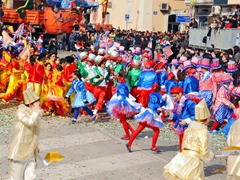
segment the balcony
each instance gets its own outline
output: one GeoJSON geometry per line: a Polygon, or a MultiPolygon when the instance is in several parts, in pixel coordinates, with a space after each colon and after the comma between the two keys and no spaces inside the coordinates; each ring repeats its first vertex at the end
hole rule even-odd
{"type": "MultiPolygon", "coordinates": [[[[213,5],[214,1],[215,0],[192,0],[196,2],[193,4],[198,5],[213,5]]],[[[190,6],[191,0],[185,0],[185,2],[186,6],[190,6]]]]}

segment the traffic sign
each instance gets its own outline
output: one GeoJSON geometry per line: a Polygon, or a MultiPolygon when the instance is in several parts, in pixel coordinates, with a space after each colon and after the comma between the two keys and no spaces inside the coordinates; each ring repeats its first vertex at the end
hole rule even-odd
{"type": "Polygon", "coordinates": [[[153,15],[157,15],[159,13],[157,11],[153,11],[153,15]]]}
{"type": "Polygon", "coordinates": [[[176,16],[176,22],[181,23],[186,23],[190,22],[190,16],[176,16]]]}
{"type": "Polygon", "coordinates": [[[127,22],[130,18],[130,14],[125,14],[125,19],[127,22]]]}

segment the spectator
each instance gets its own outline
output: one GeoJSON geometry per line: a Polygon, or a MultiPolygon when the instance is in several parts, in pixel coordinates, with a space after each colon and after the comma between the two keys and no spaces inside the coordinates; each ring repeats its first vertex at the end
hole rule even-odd
{"type": "Polygon", "coordinates": [[[49,40],[49,44],[48,49],[49,53],[57,53],[57,48],[58,50],[57,45],[57,43],[55,38],[53,38],[50,42],[49,40]]]}
{"type": "Polygon", "coordinates": [[[227,18],[227,16],[223,16],[222,19],[222,27],[220,28],[225,29],[227,29],[232,28],[233,25],[230,19],[227,18]]]}
{"type": "Polygon", "coordinates": [[[62,33],[59,33],[57,36],[58,49],[61,51],[63,51],[63,45],[62,47],[63,41],[63,37],[62,33]]]}
{"type": "Polygon", "coordinates": [[[69,50],[71,53],[74,49],[74,45],[76,38],[76,34],[75,36],[74,29],[73,31],[70,35],[68,40],[69,46],[69,50]]]}
{"type": "Polygon", "coordinates": [[[194,19],[196,18],[192,18],[189,25],[190,28],[198,28],[198,24],[196,20],[194,19]]]}
{"type": "Polygon", "coordinates": [[[62,48],[64,52],[66,49],[67,42],[68,38],[67,40],[67,34],[65,30],[64,33],[62,35],[63,39],[62,40],[62,48]]]}
{"type": "Polygon", "coordinates": [[[142,37],[141,40],[141,45],[140,43],[141,50],[143,50],[148,46],[148,42],[147,42],[146,38],[142,37]]]}
{"type": "Polygon", "coordinates": [[[232,28],[238,28],[238,23],[237,16],[235,15],[233,15],[231,20],[232,26],[233,24],[232,28]]]}
{"type": "Polygon", "coordinates": [[[135,45],[134,43],[135,47],[140,47],[141,43],[141,37],[139,32],[137,32],[134,38],[135,40],[135,45]]]}
{"type": "Polygon", "coordinates": [[[232,49],[233,53],[233,58],[236,63],[236,64],[240,65],[240,48],[238,46],[234,46],[232,49]]]}

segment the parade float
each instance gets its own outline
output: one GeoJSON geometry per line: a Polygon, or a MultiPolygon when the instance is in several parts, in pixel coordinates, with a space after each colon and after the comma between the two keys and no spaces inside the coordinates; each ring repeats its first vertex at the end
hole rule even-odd
{"type": "Polygon", "coordinates": [[[85,31],[84,22],[85,24],[86,17],[90,17],[90,14],[98,10],[99,5],[102,5],[102,17],[103,21],[102,24],[104,24],[104,20],[107,12],[107,8],[108,0],[104,0],[99,3],[92,0],[73,0],[75,3],[75,7],[71,7],[70,3],[73,1],[67,0],[53,0],[39,1],[29,0],[25,1],[19,0],[15,0],[11,3],[14,5],[8,5],[10,0],[6,0],[5,5],[2,10],[5,14],[1,17],[1,21],[5,24],[13,26],[15,30],[19,25],[23,23],[28,26],[30,25],[36,29],[36,32],[42,32],[47,33],[51,35],[56,35],[66,31],[69,35],[73,29],[72,27],[74,23],[78,23],[82,31],[85,31]]]}

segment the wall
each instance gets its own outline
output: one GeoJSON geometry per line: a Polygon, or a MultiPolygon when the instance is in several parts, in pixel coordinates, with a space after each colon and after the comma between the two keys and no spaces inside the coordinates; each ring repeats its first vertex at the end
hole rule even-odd
{"type": "MultiPolygon", "coordinates": [[[[109,23],[113,25],[113,27],[119,27],[126,30],[125,14],[130,14],[130,19],[127,25],[127,29],[135,29],[142,31],[148,30],[153,31],[166,31],[168,26],[168,16],[171,14],[182,15],[188,13],[188,8],[183,0],[109,0],[109,2],[112,2],[112,8],[108,8],[108,12],[110,13],[109,18],[110,19],[109,23]],[[160,11],[159,7],[160,3],[169,3],[170,9],[169,11],[160,11]],[[154,15],[154,11],[158,13],[154,15]]],[[[101,18],[102,6],[100,6],[98,12],[98,17],[97,22],[101,22],[101,18]]]]}
{"type": "Polygon", "coordinates": [[[234,4],[232,5],[240,4],[240,1],[238,0],[228,0],[228,4],[234,4]]]}

